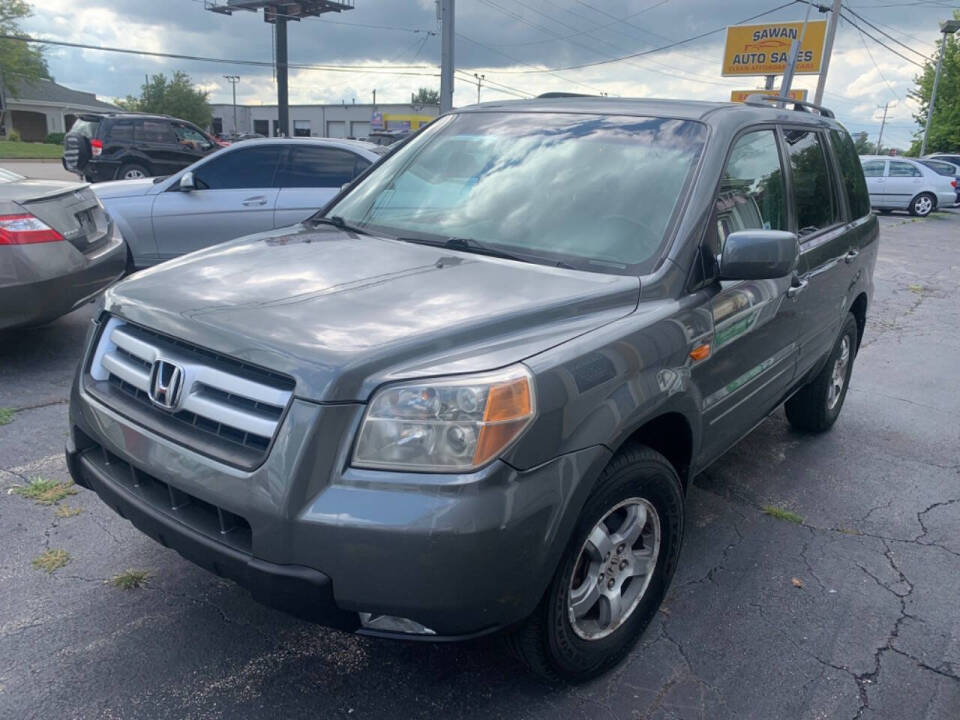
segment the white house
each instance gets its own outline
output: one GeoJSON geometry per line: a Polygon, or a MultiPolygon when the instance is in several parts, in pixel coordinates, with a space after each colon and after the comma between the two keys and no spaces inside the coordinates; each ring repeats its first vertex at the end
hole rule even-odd
{"type": "Polygon", "coordinates": [[[70,89],[49,80],[21,81],[15,96],[12,92],[5,95],[6,105],[3,119],[5,132],[16,130],[24,141],[42,142],[49,133],[66,132],[79,114],[87,112],[102,112],[119,110],[116,106],[99,100],[94,94],[70,89]]]}

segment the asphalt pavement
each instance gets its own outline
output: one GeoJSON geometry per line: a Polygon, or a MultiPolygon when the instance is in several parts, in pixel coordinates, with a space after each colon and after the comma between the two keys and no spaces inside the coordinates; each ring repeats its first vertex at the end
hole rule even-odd
{"type": "Polygon", "coordinates": [[[695,481],[688,498],[688,529],[679,570],[662,610],[626,662],[598,681],[575,687],[549,687],[532,680],[490,640],[450,646],[379,641],[327,631],[258,605],[241,588],[204,572],[143,536],[84,489],[49,507],[9,492],[34,477],[67,480],[62,450],[67,433],[67,392],[92,310],[89,305],[43,328],[0,334],[0,407],[16,410],[0,430],[0,717],[5,718],[614,718],[959,718],[960,712],[960,385],[956,377],[960,347],[960,215],[955,211],[917,221],[905,215],[882,216],[882,245],[876,272],[877,288],[844,410],[832,432],[815,438],[790,431],[781,409],[695,481]],[[150,573],[146,586],[126,591],[104,582],[129,568],[150,573]],[[49,548],[67,551],[69,562],[51,574],[33,567],[32,560],[49,548]],[[797,516],[786,520],[764,513],[765,506],[783,507],[797,516]]]}
{"type": "Polygon", "coordinates": [[[71,181],[77,182],[81,179],[75,174],[64,169],[60,159],[53,160],[0,160],[0,167],[4,168],[28,178],[71,181]]]}

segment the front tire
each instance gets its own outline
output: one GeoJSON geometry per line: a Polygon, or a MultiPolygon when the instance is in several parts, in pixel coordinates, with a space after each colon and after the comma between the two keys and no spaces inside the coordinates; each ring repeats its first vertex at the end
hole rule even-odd
{"type": "Polygon", "coordinates": [[[931,214],[936,207],[936,199],[929,193],[921,193],[912,200],[909,207],[909,211],[912,216],[925,217],[931,214]]]}
{"type": "Polygon", "coordinates": [[[683,533],[684,513],[682,485],[674,468],[661,454],[642,446],[633,446],[618,453],[607,466],[583,509],[576,528],[541,603],[532,616],[507,638],[513,650],[534,674],[548,681],[582,682],[603,674],[627,656],[658,610],[677,564],[683,533]]]}
{"type": "Polygon", "coordinates": [[[847,392],[857,350],[858,330],[856,319],[852,313],[848,313],[840,335],[824,366],[813,380],[805,386],[786,402],[785,411],[788,420],[794,428],[806,432],[821,433],[831,428],[839,415],[847,392]]]}

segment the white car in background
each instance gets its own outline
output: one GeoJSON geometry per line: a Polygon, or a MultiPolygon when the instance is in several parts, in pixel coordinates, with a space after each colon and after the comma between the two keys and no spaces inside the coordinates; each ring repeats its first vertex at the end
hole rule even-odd
{"type": "Polygon", "coordinates": [[[912,158],[864,155],[860,157],[866,180],[872,207],[881,211],[896,210],[908,210],[912,215],[925,217],[938,208],[953,207],[957,204],[954,178],[942,175],[912,158]]]}
{"type": "Polygon", "coordinates": [[[322,208],[347,184],[382,157],[388,149],[367,142],[333,139],[294,138],[249,139],[226,147],[167,177],[115,181],[95,184],[92,188],[120,229],[129,246],[128,271],[153,265],[184,254],[243,236],[303,222],[322,208]]]}

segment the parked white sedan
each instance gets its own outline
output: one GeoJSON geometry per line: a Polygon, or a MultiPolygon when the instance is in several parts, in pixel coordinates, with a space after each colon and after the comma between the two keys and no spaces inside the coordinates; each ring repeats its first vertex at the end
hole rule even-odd
{"type": "Polygon", "coordinates": [[[912,215],[925,216],[939,208],[956,206],[956,193],[952,178],[941,175],[917,161],[909,158],[864,155],[860,157],[866,180],[872,207],[881,210],[908,210],[912,215]]]}
{"type": "Polygon", "coordinates": [[[306,219],[323,207],[347,184],[380,158],[387,149],[367,142],[333,139],[277,138],[246,141],[229,146],[168,177],[116,181],[96,184],[92,187],[108,212],[118,224],[129,247],[128,270],[149,266],[180,255],[246,235],[295,224],[306,219]]]}

